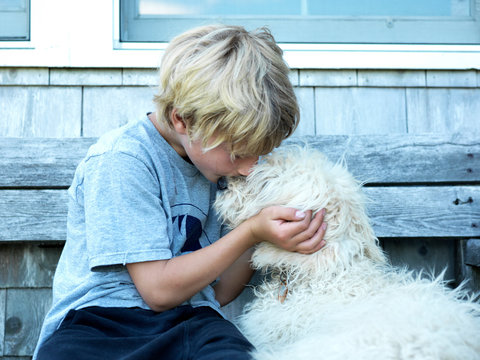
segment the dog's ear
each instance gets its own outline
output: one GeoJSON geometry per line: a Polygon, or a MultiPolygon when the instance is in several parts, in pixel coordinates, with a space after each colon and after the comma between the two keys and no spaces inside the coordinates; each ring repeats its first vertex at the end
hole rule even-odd
{"type": "Polygon", "coordinates": [[[385,257],[379,245],[366,212],[365,206],[367,199],[362,190],[362,185],[348,170],[344,162],[340,162],[336,164],[330,163],[325,163],[323,167],[324,176],[322,180],[326,183],[328,188],[325,195],[328,199],[326,209],[326,217],[325,219],[328,224],[328,229],[324,239],[329,243],[335,243],[339,246],[336,251],[337,255],[342,257],[352,259],[359,256],[365,256],[377,262],[385,262],[385,257]]]}
{"type": "Polygon", "coordinates": [[[246,189],[246,181],[245,177],[231,177],[227,179],[228,187],[227,189],[217,192],[216,200],[214,204],[214,207],[221,221],[230,227],[233,228],[237,227],[240,223],[246,220],[242,214],[246,205],[248,202],[249,193],[246,189]]]}

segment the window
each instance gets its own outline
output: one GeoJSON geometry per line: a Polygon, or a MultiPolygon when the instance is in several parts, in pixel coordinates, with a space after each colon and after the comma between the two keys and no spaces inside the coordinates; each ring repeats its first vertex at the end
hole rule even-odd
{"type": "Polygon", "coordinates": [[[280,43],[361,44],[480,44],[480,1],[470,0],[407,0],[395,1],[373,0],[187,0],[120,0],[120,42],[168,42],[173,36],[197,25],[216,23],[225,23],[242,25],[249,29],[267,25],[280,43]]]}
{"type": "Polygon", "coordinates": [[[0,0],[0,41],[26,41],[30,40],[30,0],[0,0]]]}
{"type": "Polygon", "coordinates": [[[336,0],[203,0],[110,0],[64,1],[0,0],[0,67],[57,67],[156,68],[170,38],[196,25],[229,20],[244,25],[248,30],[268,24],[284,52],[284,57],[291,68],[300,69],[480,69],[480,30],[478,26],[480,0],[336,0]],[[388,8],[381,8],[385,2],[390,4],[388,8]]]}

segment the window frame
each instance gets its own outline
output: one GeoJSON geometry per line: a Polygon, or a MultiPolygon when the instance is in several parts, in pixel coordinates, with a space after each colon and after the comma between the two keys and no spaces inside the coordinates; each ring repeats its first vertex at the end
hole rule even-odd
{"type": "MultiPolygon", "coordinates": [[[[156,68],[168,43],[130,43],[120,42],[119,0],[104,1],[86,0],[79,2],[69,2],[62,0],[52,0],[45,2],[36,0],[31,2],[31,41],[9,42],[0,41],[0,67],[64,67],[87,68],[156,68]],[[55,20],[56,27],[48,26],[55,20]]],[[[291,68],[298,69],[442,69],[448,70],[480,69],[480,45],[390,45],[368,44],[280,44],[284,52],[285,59],[291,68]]]]}
{"type": "Polygon", "coordinates": [[[22,12],[10,11],[0,11],[0,22],[7,20],[7,16],[13,16],[16,18],[13,22],[18,28],[20,24],[24,24],[25,16],[28,24],[26,34],[24,40],[22,36],[12,36],[8,39],[2,40],[0,37],[0,41],[5,41],[18,43],[22,43],[30,41],[31,34],[30,21],[30,8],[31,0],[26,0],[27,2],[25,8],[25,12],[21,13],[22,12]]]}
{"type": "Polygon", "coordinates": [[[171,16],[140,15],[136,13],[138,0],[119,0],[120,15],[124,15],[120,21],[121,42],[165,42],[174,35],[195,26],[206,23],[215,22],[234,23],[240,21],[247,28],[254,28],[266,25],[276,34],[277,41],[286,44],[384,44],[407,45],[423,44],[428,45],[480,45],[480,2],[473,0],[463,0],[468,1],[471,15],[467,16],[438,17],[376,16],[314,16],[303,19],[296,16],[284,17],[274,16],[264,18],[260,16],[251,17],[230,15],[221,17],[205,16],[171,16]],[[368,32],[372,39],[365,39],[364,32],[368,32]],[[318,40],[317,33],[322,33],[323,40],[318,40]],[[161,31],[152,32],[151,28],[160,28],[161,31]],[[423,38],[419,39],[419,34],[425,34],[423,38]],[[149,38],[144,39],[144,34],[148,34],[149,38]],[[400,39],[392,43],[391,39],[400,39]],[[457,40],[462,37],[462,42],[457,40]]]}

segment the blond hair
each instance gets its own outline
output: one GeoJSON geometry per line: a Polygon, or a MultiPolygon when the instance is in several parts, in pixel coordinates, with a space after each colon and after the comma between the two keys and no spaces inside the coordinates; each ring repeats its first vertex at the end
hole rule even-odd
{"type": "Polygon", "coordinates": [[[206,151],[223,143],[228,145],[233,156],[263,155],[269,153],[294,131],[299,121],[299,110],[293,88],[288,77],[289,69],[282,57],[282,52],[269,31],[263,28],[248,32],[241,26],[211,25],[193,29],[178,36],[171,41],[163,57],[160,69],[160,83],[159,92],[154,98],[157,108],[159,121],[165,121],[172,127],[170,116],[174,108],[186,124],[190,140],[200,139],[206,151]]]}

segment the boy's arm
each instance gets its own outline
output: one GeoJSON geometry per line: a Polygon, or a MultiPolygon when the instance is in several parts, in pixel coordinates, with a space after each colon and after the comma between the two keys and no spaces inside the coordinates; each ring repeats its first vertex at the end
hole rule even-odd
{"type": "Polygon", "coordinates": [[[254,272],[250,265],[251,257],[253,252],[253,248],[250,248],[227,269],[222,273],[218,282],[214,286],[217,301],[223,306],[231,302],[243,291],[244,287],[248,284],[252,277],[254,272]]]}
{"type": "Polygon", "coordinates": [[[208,246],[193,252],[166,260],[153,261],[127,264],[127,268],[141,296],[151,309],[160,312],[178,306],[200,291],[220,276],[222,272],[230,266],[243,253],[249,249],[253,244],[247,232],[247,226],[240,226],[214,243],[208,246]]]}
{"type": "MultiPolygon", "coordinates": [[[[263,210],[258,214],[248,220],[214,243],[197,251],[167,260],[144,262],[127,264],[127,268],[139,292],[146,303],[155,311],[163,311],[180,305],[218,278],[244,254],[256,244],[262,241],[269,241],[287,250],[308,253],[315,252],[323,246],[322,241],[324,230],[321,226],[324,217],[318,214],[311,220],[309,211],[305,214],[299,213],[294,209],[279,207],[271,207],[263,210]]],[[[239,284],[232,284],[220,292],[221,302],[226,301],[238,292],[239,284]]]]}
{"type": "MultiPolygon", "coordinates": [[[[250,265],[251,258],[254,249],[250,248],[233,264],[225,271],[222,274],[219,281],[214,286],[217,301],[223,306],[234,300],[243,290],[252,278],[254,271],[250,265]]],[[[307,247],[314,246],[313,250],[309,248],[306,252],[304,248],[290,249],[298,252],[309,253],[317,251],[326,244],[323,238],[326,228],[326,223],[323,225],[324,212],[319,212],[311,224],[314,226],[320,224],[319,232],[309,240],[304,241],[300,244],[307,247]],[[319,239],[320,243],[316,243],[319,239]]]]}

